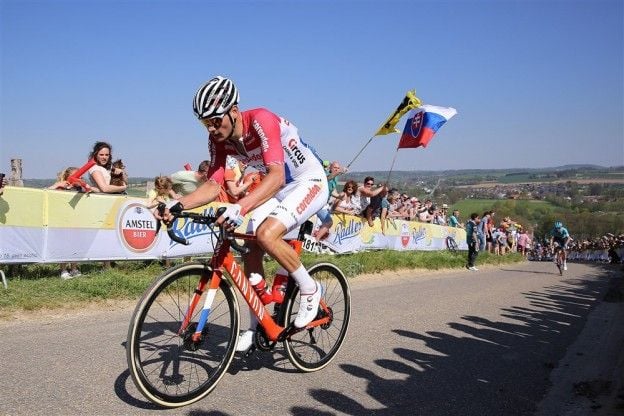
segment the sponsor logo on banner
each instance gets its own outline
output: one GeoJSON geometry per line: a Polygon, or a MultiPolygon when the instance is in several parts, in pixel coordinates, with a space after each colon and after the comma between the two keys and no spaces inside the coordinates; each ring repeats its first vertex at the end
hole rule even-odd
{"type": "Polygon", "coordinates": [[[362,228],[362,223],[358,220],[351,219],[347,224],[340,222],[335,226],[333,244],[342,244],[346,240],[348,240],[359,235],[360,231],[362,228]]]}
{"type": "MultiPolygon", "coordinates": [[[[187,219],[185,220],[178,218],[172,223],[171,227],[175,235],[181,238],[188,240],[205,235],[214,234],[209,225],[196,223],[187,219]]],[[[202,215],[215,215],[215,208],[211,207],[203,210],[202,215]]],[[[170,239],[170,247],[179,244],[170,239]]]]}
{"type": "Polygon", "coordinates": [[[404,248],[408,246],[410,239],[411,236],[409,226],[405,223],[403,223],[401,227],[401,233],[400,235],[401,239],[401,243],[404,248]]]}
{"type": "Polygon", "coordinates": [[[414,229],[412,232],[412,239],[415,245],[417,245],[420,241],[425,239],[427,234],[427,232],[426,228],[421,226],[418,230],[414,229]]]}
{"type": "Polygon", "coordinates": [[[147,251],[154,246],[158,238],[158,223],[150,210],[141,203],[137,202],[131,202],[120,208],[118,219],[118,236],[125,247],[131,251],[137,253],[142,253],[147,251]]]}

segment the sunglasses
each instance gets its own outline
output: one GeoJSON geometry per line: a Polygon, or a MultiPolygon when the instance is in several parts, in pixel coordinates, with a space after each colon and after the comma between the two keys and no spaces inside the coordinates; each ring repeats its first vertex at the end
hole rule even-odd
{"type": "Polygon", "coordinates": [[[211,118],[205,118],[200,120],[203,125],[207,128],[212,128],[216,129],[220,128],[223,122],[223,117],[215,117],[211,118]]]}
{"type": "Polygon", "coordinates": [[[368,182],[364,184],[368,186],[370,185],[370,186],[374,185],[374,182],[368,182]]]}

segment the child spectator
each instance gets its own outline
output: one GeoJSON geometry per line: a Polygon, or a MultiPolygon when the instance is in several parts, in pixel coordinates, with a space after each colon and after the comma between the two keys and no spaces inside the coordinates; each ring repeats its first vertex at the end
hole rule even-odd
{"type": "Polygon", "coordinates": [[[154,206],[158,203],[165,203],[173,199],[179,198],[179,195],[173,191],[173,184],[171,179],[167,176],[157,176],[154,181],[154,189],[149,191],[148,196],[148,206],[154,206]]]}

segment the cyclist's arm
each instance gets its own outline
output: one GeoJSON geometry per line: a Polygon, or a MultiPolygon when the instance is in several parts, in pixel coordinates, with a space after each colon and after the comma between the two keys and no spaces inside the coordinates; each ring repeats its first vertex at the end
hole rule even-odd
{"type": "Polygon", "coordinates": [[[258,186],[254,190],[244,197],[239,200],[238,203],[241,207],[241,214],[244,215],[248,212],[254,209],[274,196],[285,183],[285,173],[283,164],[272,164],[267,166],[267,173],[258,186]]]}
{"type": "Polygon", "coordinates": [[[212,202],[218,198],[220,189],[220,185],[214,180],[209,180],[200,186],[193,192],[187,195],[182,197],[178,200],[185,209],[192,209],[212,202]]]}

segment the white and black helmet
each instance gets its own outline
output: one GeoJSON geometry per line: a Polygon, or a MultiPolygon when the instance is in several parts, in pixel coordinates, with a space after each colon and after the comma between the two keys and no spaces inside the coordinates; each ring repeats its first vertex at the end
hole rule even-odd
{"type": "Polygon", "coordinates": [[[194,98],[193,105],[193,109],[196,115],[199,119],[217,117],[223,117],[231,108],[239,102],[239,94],[237,89],[233,82],[229,79],[221,76],[217,76],[204,84],[197,92],[194,98]]]}

